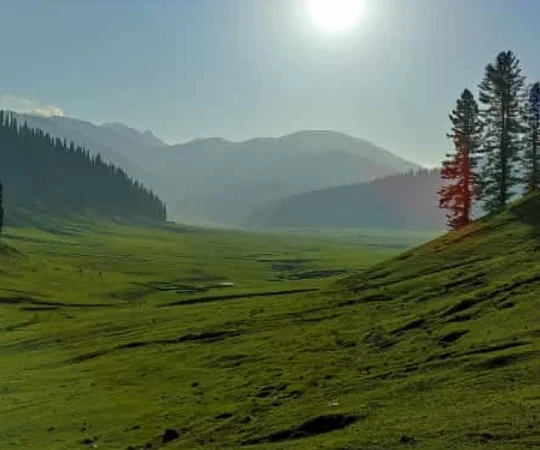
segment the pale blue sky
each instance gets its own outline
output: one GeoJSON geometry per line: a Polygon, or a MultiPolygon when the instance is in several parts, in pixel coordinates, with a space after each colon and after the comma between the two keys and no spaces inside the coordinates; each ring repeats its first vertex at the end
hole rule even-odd
{"type": "Polygon", "coordinates": [[[338,36],[324,33],[312,24],[300,0],[0,0],[1,56],[0,106],[27,110],[55,106],[70,116],[97,122],[118,121],[139,129],[150,129],[171,143],[203,136],[221,136],[233,139],[280,135],[302,129],[332,129],[368,139],[414,161],[426,164],[438,164],[446,149],[447,115],[464,86],[475,88],[482,77],[484,67],[500,50],[513,49],[521,60],[524,71],[532,79],[540,79],[540,27],[540,1],[531,0],[364,0],[366,13],[356,28],[338,36]]]}

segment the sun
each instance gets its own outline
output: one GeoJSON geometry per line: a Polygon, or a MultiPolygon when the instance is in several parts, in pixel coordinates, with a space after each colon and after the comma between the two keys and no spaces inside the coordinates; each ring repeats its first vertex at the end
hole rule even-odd
{"type": "Polygon", "coordinates": [[[326,31],[337,32],[344,31],[355,25],[363,13],[363,0],[306,0],[308,10],[312,20],[317,26],[326,31]]]}

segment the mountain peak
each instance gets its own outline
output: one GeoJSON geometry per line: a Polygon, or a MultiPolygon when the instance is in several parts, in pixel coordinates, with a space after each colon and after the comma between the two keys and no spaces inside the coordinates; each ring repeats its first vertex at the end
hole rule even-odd
{"type": "Polygon", "coordinates": [[[282,138],[307,137],[338,137],[342,138],[355,139],[355,138],[345,133],[339,132],[334,130],[320,129],[308,129],[304,130],[301,130],[291,133],[282,136],[282,138]]]}
{"type": "Polygon", "coordinates": [[[110,129],[123,134],[125,136],[134,139],[136,139],[144,144],[144,145],[152,147],[162,146],[166,145],[163,141],[154,135],[150,130],[146,130],[143,132],[118,122],[106,122],[101,125],[102,128],[110,129]]]}

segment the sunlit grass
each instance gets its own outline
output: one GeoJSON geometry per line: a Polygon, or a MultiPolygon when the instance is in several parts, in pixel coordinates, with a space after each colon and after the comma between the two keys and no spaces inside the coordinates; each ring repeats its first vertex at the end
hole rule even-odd
{"type": "Polygon", "coordinates": [[[99,225],[55,235],[36,230],[6,230],[5,243],[19,252],[0,254],[0,359],[0,441],[2,449],[145,448],[161,448],[164,430],[171,427],[181,435],[163,448],[351,449],[434,448],[535,448],[540,442],[537,428],[540,411],[538,280],[537,235],[533,223],[517,208],[494,220],[487,220],[461,233],[449,235],[383,263],[400,252],[394,237],[366,236],[359,242],[348,236],[269,235],[175,227],[159,229],[99,225]],[[356,419],[340,430],[326,432],[321,424],[341,415],[356,419]],[[319,434],[302,438],[314,418],[319,434]],[[279,295],[253,296],[271,292],[279,295]]]}

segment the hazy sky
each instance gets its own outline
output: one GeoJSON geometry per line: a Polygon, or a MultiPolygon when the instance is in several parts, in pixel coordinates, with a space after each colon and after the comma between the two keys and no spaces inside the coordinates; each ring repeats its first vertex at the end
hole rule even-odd
{"type": "Polygon", "coordinates": [[[475,87],[482,77],[485,65],[501,50],[511,49],[516,52],[528,77],[540,79],[540,0],[365,0],[365,14],[355,29],[339,34],[329,34],[315,27],[305,10],[305,0],[0,0],[1,57],[0,107],[58,112],[95,122],[116,121],[141,129],[150,129],[171,143],[203,136],[219,136],[236,139],[258,136],[276,136],[302,129],[334,129],[366,139],[424,165],[438,163],[446,150],[447,115],[464,86],[475,87]]]}

